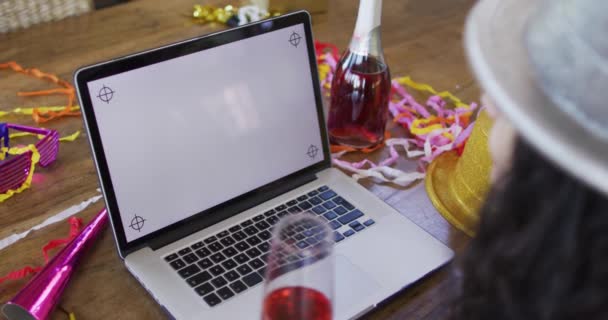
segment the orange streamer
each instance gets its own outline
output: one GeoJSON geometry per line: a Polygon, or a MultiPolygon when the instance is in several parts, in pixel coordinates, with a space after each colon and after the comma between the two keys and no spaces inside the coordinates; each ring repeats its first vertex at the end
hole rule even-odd
{"type": "Polygon", "coordinates": [[[359,151],[367,154],[375,151],[384,147],[385,145],[385,141],[391,138],[391,135],[389,131],[385,131],[385,136],[383,142],[373,147],[369,148],[365,148],[361,149],[347,146],[335,145],[331,144],[330,149],[331,153],[336,153],[344,151],[350,152],[355,151],[359,151]]]}
{"type": "Polygon", "coordinates": [[[0,69],[9,69],[21,74],[27,75],[59,85],[61,88],[36,91],[22,92],[18,92],[17,95],[21,97],[42,96],[59,94],[67,96],[68,104],[63,110],[58,112],[52,111],[41,112],[37,109],[34,109],[32,116],[36,123],[44,123],[57,118],[65,116],[76,116],[80,115],[80,111],[70,111],[75,101],[75,89],[70,83],[60,79],[54,74],[45,73],[36,68],[26,69],[13,61],[5,63],[0,63],[0,69]]]}

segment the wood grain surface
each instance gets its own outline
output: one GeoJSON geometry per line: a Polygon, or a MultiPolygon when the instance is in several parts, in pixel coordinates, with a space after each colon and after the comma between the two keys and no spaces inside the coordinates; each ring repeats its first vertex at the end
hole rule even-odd
{"type": "MultiPolygon", "coordinates": [[[[186,18],[195,2],[191,0],[148,0],[130,2],[61,21],[38,25],[26,30],[0,35],[0,63],[13,60],[25,67],[36,67],[71,81],[73,73],[78,67],[223,29],[222,25],[199,25],[186,18]]],[[[384,0],[382,34],[386,58],[394,76],[410,75],[416,80],[432,84],[437,89],[450,90],[466,101],[478,100],[479,91],[464,59],[462,47],[462,32],[464,19],[474,0],[384,0]]],[[[117,255],[111,231],[107,230],[79,267],[61,301],[62,308],[75,312],[78,320],[95,319],[162,319],[166,317],[160,308],[127,271],[117,255]]],[[[62,143],[58,159],[51,167],[37,170],[36,180],[32,188],[0,204],[0,239],[27,230],[47,218],[98,194],[98,181],[85,134],[74,142],[62,143]]],[[[443,294],[449,289],[448,270],[440,270],[399,294],[365,317],[371,319],[443,319],[447,307],[443,294]]],[[[418,210],[410,205],[411,189],[363,182],[365,187],[453,249],[460,251],[469,241],[468,237],[455,229],[433,210],[418,210]]],[[[66,236],[70,226],[64,221],[34,232],[20,241],[0,251],[0,276],[26,265],[39,265],[42,261],[41,248],[48,240],[66,236]]],[[[340,48],[347,47],[355,23],[358,0],[330,0],[328,13],[313,14],[313,30],[317,40],[336,44],[340,48]]],[[[49,88],[49,84],[7,71],[0,71],[0,110],[8,110],[20,106],[65,105],[64,97],[24,98],[15,96],[17,91],[49,88]]],[[[63,136],[84,128],[79,116],[49,122],[46,127],[57,129],[63,136]]],[[[0,283],[0,303],[9,300],[28,280],[0,283]]],[[[99,201],[76,215],[88,222],[103,206],[103,201],[99,201]]],[[[34,125],[32,118],[25,116],[9,116],[1,121],[34,125]]],[[[387,157],[387,150],[379,150],[371,155],[372,160],[387,157]]],[[[398,164],[398,168],[412,168],[412,162],[402,158],[398,164]]],[[[393,136],[405,135],[403,129],[390,125],[393,136]]],[[[61,311],[55,311],[54,319],[68,319],[61,311]]],[[[363,159],[362,154],[349,154],[347,160],[363,159]]],[[[229,4],[223,1],[207,1],[214,4],[229,4]]]]}

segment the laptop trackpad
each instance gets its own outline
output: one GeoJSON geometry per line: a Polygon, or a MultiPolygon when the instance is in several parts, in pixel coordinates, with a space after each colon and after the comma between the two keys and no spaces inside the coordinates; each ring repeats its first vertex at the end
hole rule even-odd
{"type": "MultiPolygon", "coordinates": [[[[355,265],[351,263],[349,259],[342,255],[337,254],[335,258],[336,266],[336,280],[335,297],[336,301],[335,312],[336,319],[343,319],[354,306],[358,306],[364,299],[376,293],[382,286],[372,278],[372,277],[355,265]]],[[[364,311],[359,309],[357,312],[364,311]]]]}

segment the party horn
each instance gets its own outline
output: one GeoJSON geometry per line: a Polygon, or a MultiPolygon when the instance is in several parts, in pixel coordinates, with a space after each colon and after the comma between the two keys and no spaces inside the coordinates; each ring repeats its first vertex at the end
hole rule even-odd
{"type": "Polygon", "coordinates": [[[71,277],[81,257],[87,252],[88,248],[92,245],[107,223],[108,218],[106,209],[102,209],[95,217],[92,221],[37,274],[15,297],[3,306],[2,311],[5,316],[8,320],[44,320],[49,318],[59,300],[71,277]]]}

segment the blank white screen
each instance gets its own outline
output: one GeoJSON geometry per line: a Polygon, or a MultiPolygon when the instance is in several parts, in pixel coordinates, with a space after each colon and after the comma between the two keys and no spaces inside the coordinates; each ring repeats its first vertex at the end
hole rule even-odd
{"type": "Polygon", "coordinates": [[[128,242],[181,220],[323,160],[322,144],[306,43],[303,38],[297,47],[288,41],[294,32],[304,38],[304,25],[297,25],[90,82],[88,86],[109,170],[128,242]],[[130,227],[135,214],[145,219],[144,226],[138,231],[130,227]],[[107,103],[98,96],[104,86],[115,92],[107,103]],[[320,149],[314,158],[306,153],[311,145],[320,149]]]}

